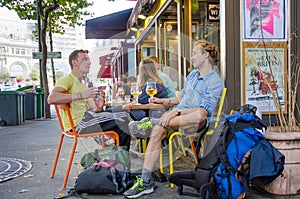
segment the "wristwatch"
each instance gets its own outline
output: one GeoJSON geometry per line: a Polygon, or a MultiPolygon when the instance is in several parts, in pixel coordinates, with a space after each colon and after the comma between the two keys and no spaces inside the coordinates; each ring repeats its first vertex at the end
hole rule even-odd
{"type": "Polygon", "coordinates": [[[177,115],[178,116],[182,115],[181,114],[181,109],[177,108],[176,107],[177,115]]]}

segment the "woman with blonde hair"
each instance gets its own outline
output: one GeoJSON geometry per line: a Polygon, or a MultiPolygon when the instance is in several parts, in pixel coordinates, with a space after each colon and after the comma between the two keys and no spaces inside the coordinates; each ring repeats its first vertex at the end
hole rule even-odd
{"type": "MultiPolygon", "coordinates": [[[[145,59],[139,63],[139,85],[141,89],[141,94],[138,98],[138,103],[143,104],[147,104],[149,103],[149,99],[150,97],[146,92],[147,81],[150,80],[156,82],[157,92],[154,96],[158,98],[166,98],[168,97],[168,93],[166,88],[165,88],[163,80],[159,78],[159,77],[156,70],[155,65],[153,61],[149,59],[145,59]]],[[[146,117],[146,116],[155,117],[161,117],[161,115],[168,109],[154,109],[156,110],[151,110],[148,114],[146,111],[142,110],[131,110],[130,113],[134,120],[140,120],[146,117]]]]}
{"type": "Polygon", "coordinates": [[[156,81],[157,92],[154,96],[158,98],[163,98],[168,97],[168,94],[166,88],[165,88],[163,80],[158,76],[157,71],[155,67],[155,63],[152,60],[148,59],[144,59],[144,60],[140,62],[139,69],[140,87],[142,90],[142,92],[138,99],[138,102],[142,104],[147,104],[150,97],[146,92],[146,85],[148,80],[153,80],[155,83],[156,81]]]}

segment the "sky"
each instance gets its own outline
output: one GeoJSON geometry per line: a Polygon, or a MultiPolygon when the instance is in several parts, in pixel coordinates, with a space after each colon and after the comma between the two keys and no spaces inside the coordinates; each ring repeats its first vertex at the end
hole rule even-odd
{"type": "MultiPolygon", "coordinates": [[[[107,0],[87,0],[90,2],[94,2],[94,6],[89,7],[89,11],[94,13],[94,15],[92,16],[85,16],[84,19],[86,20],[90,19],[95,18],[113,13],[135,7],[136,1],[120,0],[109,1],[107,0]]],[[[18,20],[19,18],[17,14],[13,11],[8,10],[7,8],[2,8],[1,6],[0,11],[0,17],[1,19],[14,20],[18,20]]],[[[95,41],[91,40],[92,41],[86,41],[86,43],[87,47],[91,45],[92,46],[94,45],[95,41]]],[[[78,30],[83,33],[85,31],[83,26],[78,29],[78,30]]]]}
{"type": "Polygon", "coordinates": [[[95,16],[92,18],[109,14],[120,11],[135,7],[136,1],[118,0],[113,1],[103,0],[93,0],[94,4],[92,9],[91,11],[95,13],[95,16]]]}
{"type": "MultiPolygon", "coordinates": [[[[103,0],[89,0],[89,2],[94,2],[94,5],[88,9],[90,10],[90,11],[95,13],[93,17],[86,17],[86,21],[88,19],[94,18],[105,15],[124,10],[135,7],[136,1],[118,0],[113,1],[103,0]]],[[[18,18],[17,14],[11,11],[10,11],[6,8],[0,8],[0,18],[3,19],[18,19],[18,18]]]]}

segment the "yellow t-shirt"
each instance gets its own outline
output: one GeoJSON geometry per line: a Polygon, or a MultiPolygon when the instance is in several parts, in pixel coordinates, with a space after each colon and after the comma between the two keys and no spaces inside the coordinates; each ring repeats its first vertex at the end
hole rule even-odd
{"type": "MultiPolygon", "coordinates": [[[[68,93],[76,93],[81,92],[88,87],[85,85],[76,78],[73,74],[66,75],[68,76],[63,77],[57,81],[56,86],[64,88],[68,93]]],[[[74,123],[75,126],[79,125],[78,124],[82,119],[87,109],[87,107],[86,103],[88,99],[83,99],[85,100],[79,100],[73,101],[70,103],[71,107],[71,113],[74,123]]],[[[67,117],[67,113],[65,111],[61,111],[61,114],[65,130],[69,130],[71,129],[71,125],[70,125],[67,117]]]]}

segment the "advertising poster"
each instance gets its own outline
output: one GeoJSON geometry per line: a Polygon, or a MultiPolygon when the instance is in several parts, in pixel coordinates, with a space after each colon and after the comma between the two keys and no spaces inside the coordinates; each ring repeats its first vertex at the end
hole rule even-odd
{"type": "Polygon", "coordinates": [[[271,42],[267,43],[249,42],[243,42],[243,62],[242,66],[243,70],[243,104],[252,104],[258,107],[262,113],[273,113],[277,110],[273,100],[273,96],[271,92],[273,90],[275,95],[278,96],[280,106],[285,110],[287,89],[286,81],[287,69],[287,59],[286,61],[287,53],[286,42],[271,42]],[[269,66],[269,65],[271,65],[271,70],[269,66]]]}
{"type": "Polygon", "coordinates": [[[287,21],[286,17],[287,9],[287,5],[286,0],[242,0],[244,4],[244,10],[243,8],[244,16],[244,20],[243,37],[244,41],[255,41],[262,39],[276,41],[287,41],[287,21]]]}

